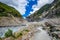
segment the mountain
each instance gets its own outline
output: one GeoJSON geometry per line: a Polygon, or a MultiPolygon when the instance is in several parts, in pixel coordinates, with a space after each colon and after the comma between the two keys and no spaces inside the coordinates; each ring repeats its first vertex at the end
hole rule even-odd
{"type": "Polygon", "coordinates": [[[10,15],[13,15],[15,17],[23,17],[21,15],[16,9],[5,4],[0,2],[0,17],[4,16],[7,17],[10,15]]]}
{"type": "Polygon", "coordinates": [[[16,9],[5,4],[0,2],[0,27],[4,26],[2,27],[7,26],[15,26],[20,25],[20,24],[23,20],[22,16],[21,15],[16,9]],[[21,22],[21,20],[22,20],[22,21],[21,22]]]}
{"type": "Polygon", "coordinates": [[[55,5],[51,7],[51,8],[48,12],[44,17],[45,18],[56,18],[60,17],[60,1],[58,1],[55,5]]]}
{"type": "MultiPolygon", "coordinates": [[[[42,8],[40,8],[39,10],[32,14],[33,14],[27,17],[27,19],[28,21],[38,21],[41,20],[42,17],[44,18],[44,16],[47,16],[47,13],[48,15],[52,13],[49,13],[50,11],[51,10],[51,12],[55,9],[57,10],[56,8],[58,6],[60,7],[59,4],[60,4],[60,0],[54,0],[54,2],[50,4],[47,4],[43,6],[42,8]],[[53,9],[51,9],[52,7],[53,9]],[[58,4],[57,3],[58,3],[58,4]],[[54,8],[53,7],[54,7],[54,8]],[[48,13],[49,13],[49,14],[48,13]]],[[[58,14],[57,15],[58,15],[58,14]]]]}

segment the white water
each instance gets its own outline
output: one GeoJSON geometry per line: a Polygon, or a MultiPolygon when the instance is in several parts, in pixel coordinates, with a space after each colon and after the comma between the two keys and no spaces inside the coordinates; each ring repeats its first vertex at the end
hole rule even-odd
{"type": "Polygon", "coordinates": [[[44,29],[43,31],[41,27],[37,29],[40,30],[39,32],[35,33],[32,39],[35,40],[51,40],[51,38],[44,29]]]}
{"type": "MultiPolygon", "coordinates": [[[[36,33],[35,33],[32,39],[35,40],[51,40],[50,36],[48,35],[46,31],[41,28],[43,27],[39,27],[36,29],[40,30],[36,33]]],[[[20,26],[22,27],[1,27],[0,30],[0,36],[3,37],[6,31],[9,29],[13,30],[13,32],[15,32],[21,29],[22,28],[24,28],[24,26],[20,26]]]]}
{"type": "Polygon", "coordinates": [[[0,37],[4,37],[5,32],[9,29],[10,29],[14,32],[15,32],[25,27],[23,26],[18,26],[16,27],[1,27],[0,30],[0,37]]]}

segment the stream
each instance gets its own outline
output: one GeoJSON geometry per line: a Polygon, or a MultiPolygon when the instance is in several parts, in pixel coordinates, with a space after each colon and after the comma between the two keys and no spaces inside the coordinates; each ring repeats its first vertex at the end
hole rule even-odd
{"type": "MultiPolygon", "coordinates": [[[[31,39],[36,40],[51,40],[51,38],[46,31],[41,28],[43,27],[38,27],[37,30],[40,30],[38,32],[34,33],[33,38],[31,39]]],[[[18,26],[16,27],[0,27],[0,37],[4,37],[5,32],[9,29],[13,30],[13,32],[15,32],[25,27],[26,26],[18,26]]]]}
{"type": "Polygon", "coordinates": [[[9,30],[7,29],[10,29],[14,32],[20,31],[19,30],[24,28],[27,27],[25,24],[24,25],[13,27],[14,26],[10,27],[0,27],[0,37],[4,37],[5,32],[9,30]]]}
{"type": "Polygon", "coordinates": [[[39,30],[37,33],[36,32],[32,38],[32,40],[51,40],[51,38],[46,31],[41,28],[43,27],[36,28],[39,30]]]}

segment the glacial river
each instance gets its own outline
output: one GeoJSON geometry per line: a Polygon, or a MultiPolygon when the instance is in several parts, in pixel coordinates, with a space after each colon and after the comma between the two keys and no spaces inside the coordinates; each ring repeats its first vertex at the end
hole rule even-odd
{"type": "Polygon", "coordinates": [[[13,32],[15,32],[21,29],[25,28],[25,25],[21,26],[19,26],[13,27],[0,27],[0,37],[4,37],[5,32],[9,29],[13,30],[13,32]]]}
{"type": "Polygon", "coordinates": [[[34,35],[32,39],[35,40],[51,40],[51,38],[45,30],[44,30],[40,27],[36,29],[41,30],[34,34],[34,35]]]}
{"type": "MultiPolygon", "coordinates": [[[[40,27],[41,28],[37,28],[39,31],[34,34],[32,39],[35,40],[51,40],[51,39],[47,32],[40,27]]],[[[23,26],[19,27],[1,27],[0,30],[0,36],[3,37],[5,32],[9,29],[13,30],[13,32],[15,32],[25,27],[23,26]]]]}

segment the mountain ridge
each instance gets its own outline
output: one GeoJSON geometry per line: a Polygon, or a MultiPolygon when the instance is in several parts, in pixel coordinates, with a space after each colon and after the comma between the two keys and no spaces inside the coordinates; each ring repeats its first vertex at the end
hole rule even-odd
{"type": "MultiPolygon", "coordinates": [[[[47,4],[41,8],[33,14],[27,17],[27,20],[30,21],[37,21],[41,19],[43,15],[41,14],[45,14],[49,12],[47,11],[50,10],[52,6],[53,6],[58,2],[60,2],[59,0],[54,0],[54,2],[50,4],[47,4]]],[[[57,6],[57,5],[56,4],[56,6],[57,6]]]]}
{"type": "Polygon", "coordinates": [[[20,13],[14,8],[5,4],[1,2],[0,3],[0,16],[7,16],[8,18],[8,13],[16,17],[22,17],[20,13]]]}

